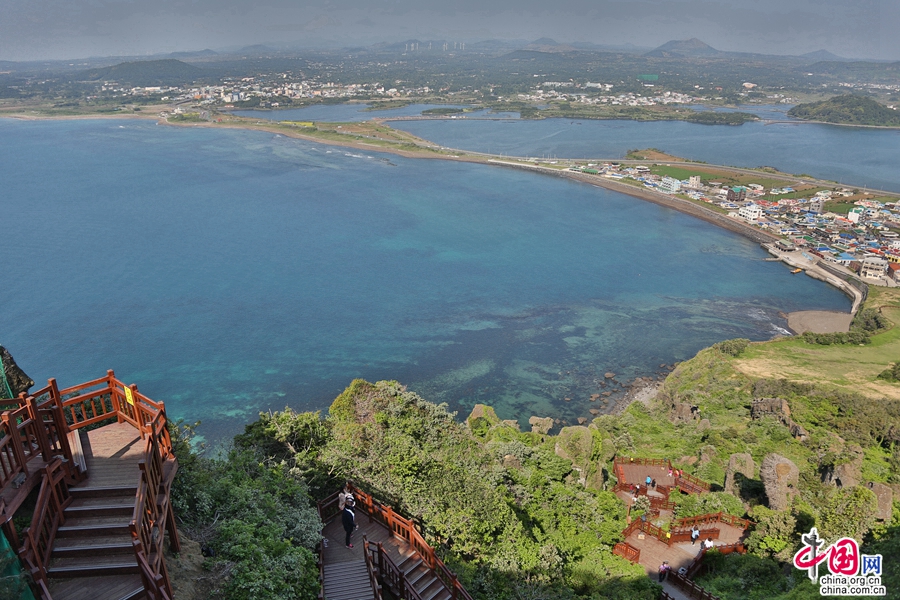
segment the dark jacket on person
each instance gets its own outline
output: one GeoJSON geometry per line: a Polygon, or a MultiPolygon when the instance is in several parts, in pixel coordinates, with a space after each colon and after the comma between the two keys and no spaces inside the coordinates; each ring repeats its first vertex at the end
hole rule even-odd
{"type": "Polygon", "coordinates": [[[354,530],[355,526],[355,514],[350,506],[346,506],[342,512],[342,521],[343,527],[345,531],[350,532],[354,530]]]}

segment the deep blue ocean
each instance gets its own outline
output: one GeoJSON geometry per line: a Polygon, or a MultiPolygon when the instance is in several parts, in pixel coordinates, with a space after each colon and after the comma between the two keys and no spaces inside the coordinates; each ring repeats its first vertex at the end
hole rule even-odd
{"type": "Polygon", "coordinates": [[[785,330],[782,312],[807,309],[849,310],[850,300],[831,287],[764,260],[768,255],[753,242],[678,212],[586,184],[509,169],[346,150],[261,132],[182,128],[125,120],[30,122],[0,119],[0,217],[6,242],[2,250],[4,283],[0,288],[0,340],[38,385],[55,376],[63,387],[103,375],[109,367],[154,399],[165,400],[172,417],[203,421],[202,434],[215,440],[234,433],[264,409],[325,409],[353,378],[397,379],[431,400],[445,402],[464,416],[476,402],[493,404],[502,418],[557,417],[571,422],[610,401],[589,402],[608,370],[621,381],[660,372],[660,365],[690,358],[698,349],[728,338],[766,339],[785,330]]]}

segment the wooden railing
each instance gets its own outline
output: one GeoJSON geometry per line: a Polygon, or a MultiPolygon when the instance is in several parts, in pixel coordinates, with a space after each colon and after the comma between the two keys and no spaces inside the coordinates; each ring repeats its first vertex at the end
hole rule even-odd
{"type": "Polygon", "coordinates": [[[30,527],[24,531],[24,546],[19,556],[36,582],[40,581],[47,585],[46,569],[49,564],[56,534],[60,525],[64,523],[64,510],[72,500],[69,496],[61,461],[57,459],[45,468],[30,527]]]}
{"type": "Polygon", "coordinates": [[[690,528],[697,526],[722,523],[740,529],[748,529],[753,523],[752,521],[722,512],[716,513],[709,513],[697,516],[680,518],[675,520],[672,525],[673,529],[690,528]]]}
{"type": "MultiPolygon", "coordinates": [[[[145,577],[145,587],[161,597],[172,597],[172,588],[163,558],[164,529],[170,533],[170,545],[174,552],[179,552],[180,544],[174,522],[174,515],[171,511],[170,487],[174,471],[164,476],[164,462],[171,457],[171,442],[166,425],[165,414],[162,406],[154,415],[142,399],[148,400],[138,393],[135,385],[130,388],[133,404],[127,401],[122,403],[133,408],[132,415],[137,417],[145,443],[144,454],[139,464],[140,475],[132,520],[129,526],[136,557],[144,556],[150,577],[145,577]],[[158,502],[159,496],[163,498],[163,505],[158,502]],[[155,587],[147,588],[148,584],[155,587]]],[[[124,417],[125,421],[132,422],[131,417],[124,417]]],[[[177,467],[173,459],[172,468],[177,467]]]]}
{"type": "Polygon", "coordinates": [[[392,560],[380,543],[375,543],[370,545],[375,547],[372,550],[372,560],[381,579],[394,596],[402,600],[425,600],[414,586],[407,578],[405,574],[392,560]]]}
{"type": "Polygon", "coordinates": [[[687,493],[692,493],[702,494],[710,491],[710,484],[692,475],[682,472],[681,475],[675,478],[676,487],[687,493]]]}
{"type": "MultiPolygon", "coordinates": [[[[415,526],[413,522],[394,512],[390,506],[382,505],[370,495],[354,487],[353,492],[357,510],[361,510],[367,514],[371,520],[377,521],[386,527],[396,536],[407,541],[410,545],[422,558],[424,565],[433,571],[451,594],[452,600],[472,600],[472,598],[459,582],[457,577],[436,555],[433,549],[424,539],[415,526]]],[[[318,503],[320,517],[324,523],[331,520],[339,513],[338,506],[338,494],[336,493],[318,503]]]]}
{"type": "MultiPolygon", "coordinates": [[[[143,459],[139,462],[139,484],[136,494],[131,529],[135,554],[144,581],[146,596],[152,600],[172,600],[172,591],[163,559],[164,529],[168,530],[172,551],[179,552],[180,545],[169,498],[171,481],[177,468],[162,402],[156,402],[141,394],[135,385],[127,386],[116,378],[112,370],[106,376],[61,390],[52,378],[44,388],[4,403],[17,408],[0,413],[0,488],[30,475],[28,462],[39,452],[48,466],[43,477],[31,527],[26,530],[20,555],[32,573],[39,590],[47,587],[46,569],[56,532],[64,520],[63,510],[69,504],[68,485],[84,478],[85,474],[76,465],[67,437],[72,431],[114,419],[119,423],[126,422],[138,429],[142,439],[146,439],[143,459]]],[[[18,548],[16,532],[7,519],[3,526],[18,548]]],[[[10,508],[4,505],[2,515],[10,508]]]]}
{"type": "Polygon", "coordinates": [[[411,521],[394,512],[390,506],[384,506],[374,500],[371,496],[360,490],[354,489],[353,494],[358,506],[362,506],[370,518],[380,522],[397,536],[405,540],[422,556],[423,562],[442,582],[450,593],[452,600],[472,600],[471,597],[458,581],[457,577],[436,555],[433,549],[424,539],[411,521]]]}
{"type": "Polygon", "coordinates": [[[383,549],[380,544],[375,545],[369,543],[365,534],[363,534],[363,549],[367,572],[369,579],[370,585],[373,591],[374,600],[382,600],[382,587],[378,580],[379,569],[376,565],[375,553],[382,554],[384,553],[383,549]]]}
{"type": "Polygon", "coordinates": [[[172,596],[167,590],[163,575],[155,574],[142,550],[136,552],[136,557],[142,579],[147,600],[172,600],[172,596]]]}
{"type": "MultiPolygon", "coordinates": [[[[643,481],[637,482],[627,482],[624,471],[624,466],[630,465],[645,466],[656,466],[665,467],[669,470],[674,470],[671,462],[667,459],[640,458],[634,457],[624,458],[614,457],[613,469],[617,480],[617,484],[613,490],[618,491],[629,490],[628,485],[638,483],[643,484],[643,481]]],[[[680,471],[675,478],[675,486],[686,493],[704,493],[710,491],[710,484],[695,476],[680,471]]]]}
{"type": "Polygon", "coordinates": [[[641,553],[640,549],[636,548],[625,542],[620,542],[615,545],[613,549],[613,554],[620,556],[633,563],[639,562],[641,553]]]}
{"type": "Polygon", "coordinates": [[[689,598],[696,600],[720,600],[718,597],[707,591],[690,579],[675,572],[670,572],[667,579],[672,585],[680,590],[689,598]]]}

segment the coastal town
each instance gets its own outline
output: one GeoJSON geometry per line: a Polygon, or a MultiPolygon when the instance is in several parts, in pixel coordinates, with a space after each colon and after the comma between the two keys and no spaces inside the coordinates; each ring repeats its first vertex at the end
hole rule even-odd
{"type": "Polygon", "coordinates": [[[764,175],[739,175],[740,184],[729,185],[728,179],[735,180],[735,174],[685,165],[657,164],[624,164],[609,162],[570,166],[569,170],[644,188],[697,203],[737,221],[782,238],[773,248],[782,252],[797,252],[811,263],[823,262],[856,275],[867,284],[895,287],[900,283],[900,198],[877,192],[841,186],[824,187],[822,182],[801,180],[791,185],[782,180],[774,180],[764,175]]]}

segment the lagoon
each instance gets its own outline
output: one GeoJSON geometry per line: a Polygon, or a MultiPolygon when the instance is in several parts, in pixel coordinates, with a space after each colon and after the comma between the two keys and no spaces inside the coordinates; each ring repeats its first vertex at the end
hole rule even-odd
{"type": "Polygon", "coordinates": [[[432,401],[444,401],[465,416],[475,402],[493,403],[502,419],[549,415],[572,422],[604,404],[588,401],[609,370],[621,381],[652,374],[716,341],[740,336],[760,340],[784,332],[783,312],[808,309],[847,310],[851,302],[837,290],[770,262],[755,243],[694,218],[614,192],[564,179],[475,164],[413,159],[332,147],[263,132],[165,127],[142,121],[100,120],[29,122],[0,119],[0,177],[3,181],[2,214],[9,241],[4,250],[5,284],[0,290],[0,340],[38,383],[55,376],[63,387],[99,376],[109,367],[154,399],[165,400],[172,417],[204,421],[201,432],[213,440],[234,434],[260,411],[291,406],[299,410],[322,409],[355,377],[400,380],[432,401]]]}

